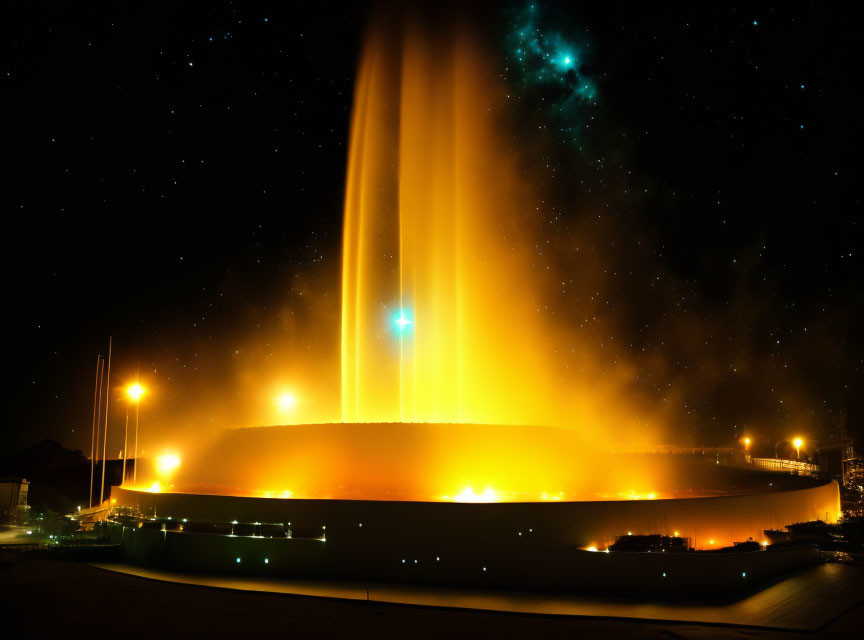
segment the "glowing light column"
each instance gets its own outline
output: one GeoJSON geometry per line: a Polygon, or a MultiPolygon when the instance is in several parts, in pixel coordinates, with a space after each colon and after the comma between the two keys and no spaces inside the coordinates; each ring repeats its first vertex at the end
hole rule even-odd
{"type": "Polygon", "coordinates": [[[406,315],[404,309],[400,309],[398,316],[393,320],[399,334],[400,349],[399,368],[399,386],[400,408],[400,421],[405,422],[404,409],[404,339],[406,331],[410,330],[412,322],[406,315]]]}
{"type": "MultiPolygon", "coordinates": [[[[145,388],[138,383],[133,383],[127,387],[126,393],[129,399],[135,406],[135,432],[134,455],[135,464],[133,468],[133,484],[137,483],[138,451],[139,416],[140,410],[140,399],[146,392],[145,388]]],[[[125,474],[125,462],[126,458],[125,449],[126,451],[124,442],[124,476],[125,474]]],[[[128,424],[128,405],[127,407],[127,426],[128,424]]]]}

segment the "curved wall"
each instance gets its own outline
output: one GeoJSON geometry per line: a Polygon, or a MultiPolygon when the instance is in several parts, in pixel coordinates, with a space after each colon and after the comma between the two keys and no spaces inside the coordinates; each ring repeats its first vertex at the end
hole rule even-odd
{"type": "Polygon", "coordinates": [[[380,553],[401,556],[423,548],[434,551],[436,546],[524,548],[530,546],[604,547],[621,535],[658,533],[692,538],[691,545],[698,549],[718,548],[751,538],[761,541],[763,529],[781,529],[789,524],[820,519],[835,523],[839,513],[839,488],[834,480],[825,484],[769,493],[681,499],[586,502],[550,502],[478,504],[466,503],[281,499],[141,492],[114,487],[111,496],[118,504],[139,508],[145,515],[212,522],[282,522],[305,528],[325,527],[329,547],[351,541],[383,548],[380,553]]]}
{"type": "Polygon", "coordinates": [[[804,480],[784,474],[757,474],[723,467],[734,462],[734,457],[713,452],[690,455],[624,453],[597,449],[578,429],[517,425],[421,423],[340,423],[227,429],[215,441],[176,452],[183,464],[166,476],[142,467],[137,473],[143,489],[158,480],[162,487],[174,486],[178,492],[258,497],[290,497],[307,499],[442,502],[466,501],[523,502],[554,500],[565,502],[631,499],[635,496],[669,498],[772,492],[784,486],[806,487],[804,480]],[[477,501],[477,494],[491,494],[477,501]]]}

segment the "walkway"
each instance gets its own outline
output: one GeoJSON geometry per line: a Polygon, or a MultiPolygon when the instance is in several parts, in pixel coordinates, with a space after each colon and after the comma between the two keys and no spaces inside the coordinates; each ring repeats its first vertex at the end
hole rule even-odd
{"type": "Polygon", "coordinates": [[[350,582],[253,578],[174,573],[121,564],[93,563],[98,568],[151,580],[240,591],[285,594],[411,605],[519,613],[728,626],[789,631],[813,631],[823,628],[864,601],[864,569],[839,564],[826,564],[804,570],[735,602],[714,604],[666,603],[649,603],[571,595],[471,590],[465,589],[350,582]]]}

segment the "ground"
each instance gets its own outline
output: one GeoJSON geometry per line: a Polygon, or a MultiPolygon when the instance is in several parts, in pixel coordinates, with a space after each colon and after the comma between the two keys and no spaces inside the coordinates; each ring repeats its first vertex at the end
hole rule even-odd
{"type": "Polygon", "coordinates": [[[397,605],[296,596],[240,592],[159,582],[106,571],[82,562],[22,557],[18,564],[0,569],[0,607],[4,627],[36,638],[58,633],[75,636],[86,630],[116,632],[120,629],[125,637],[248,637],[251,632],[255,637],[350,638],[574,638],[789,638],[805,636],[823,638],[854,637],[864,626],[864,607],[860,604],[812,635],[736,627],[630,621],[597,618],[529,615],[397,605]]]}

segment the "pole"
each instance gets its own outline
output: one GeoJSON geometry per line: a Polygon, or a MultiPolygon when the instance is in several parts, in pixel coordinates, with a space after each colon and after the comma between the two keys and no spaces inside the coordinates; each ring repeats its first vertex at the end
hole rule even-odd
{"type": "MultiPolygon", "coordinates": [[[[97,415],[96,428],[97,426],[96,447],[96,459],[100,459],[100,445],[98,437],[98,431],[101,427],[102,413],[102,399],[104,383],[104,369],[105,361],[102,357],[100,369],[99,384],[99,391],[97,415]]],[[[91,497],[91,508],[92,506],[92,495],[91,497]]]]}
{"type": "Polygon", "coordinates": [[[124,433],[123,461],[121,479],[122,477],[121,484],[126,482],[126,478],[127,451],[128,431],[129,415],[128,406],[128,402],[126,408],[126,413],[124,433]]]}
{"type": "Polygon", "coordinates": [[[99,366],[102,355],[97,355],[94,388],[94,394],[93,413],[91,435],[91,464],[89,502],[89,507],[92,507],[93,488],[95,471],[95,454],[97,414],[97,396],[99,388],[99,366]]]}
{"type": "Polygon", "coordinates": [[[135,437],[134,454],[133,477],[133,485],[137,483],[137,473],[138,451],[138,442],[139,420],[139,416],[140,398],[136,403],[135,426],[135,437]]]}
{"type": "Polygon", "coordinates": [[[841,411],[840,418],[841,448],[841,488],[845,487],[846,483],[846,477],[845,464],[846,452],[845,415],[845,411],[841,411]]]}
{"type": "Polygon", "coordinates": [[[100,505],[104,500],[104,490],[107,459],[107,439],[108,423],[109,405],[110,375],[112,348],[112,337],[109,337],[108,372],[107,370],[106,381],[105,416],[103,442],[103,456],[102,477],[100,489],[100,505]]]}

